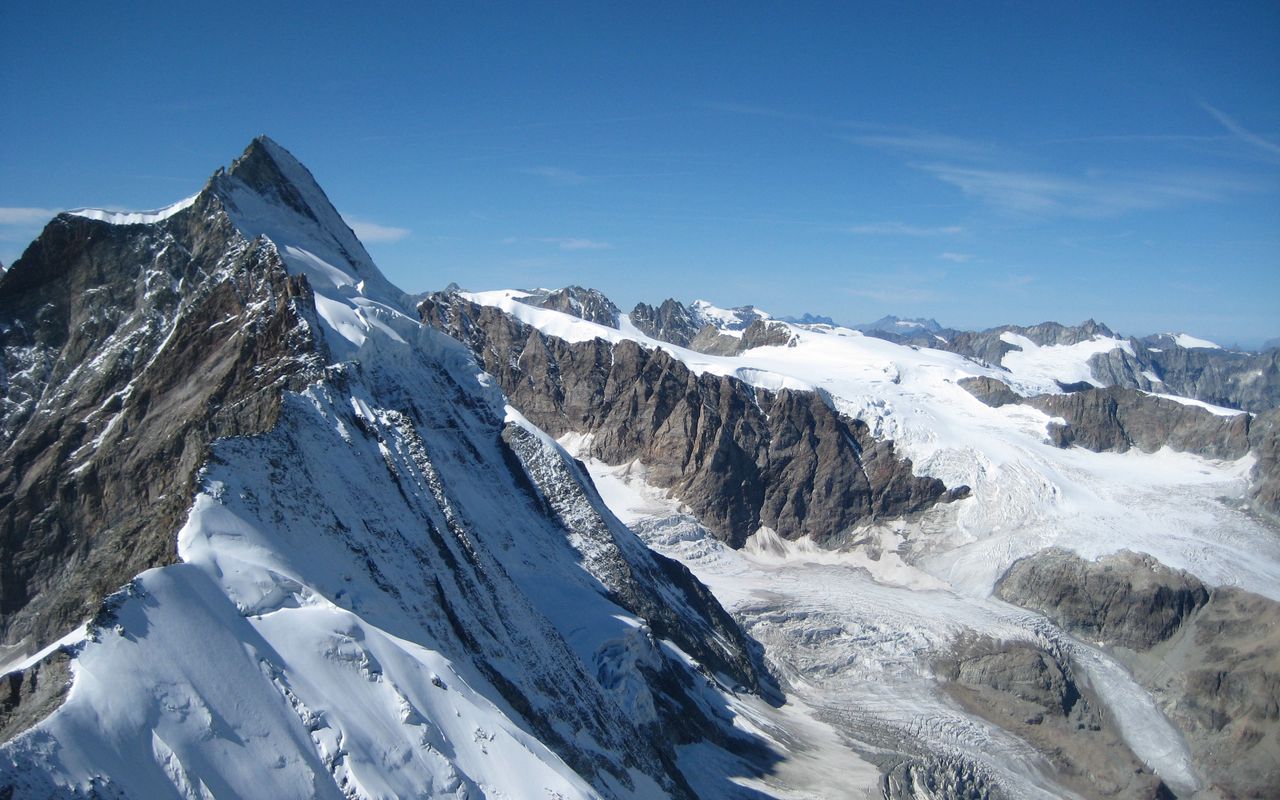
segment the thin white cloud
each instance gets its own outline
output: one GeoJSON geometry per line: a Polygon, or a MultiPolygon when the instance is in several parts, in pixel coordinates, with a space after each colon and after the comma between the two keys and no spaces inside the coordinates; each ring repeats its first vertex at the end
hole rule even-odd
{"type": "Polygon", "coordinates": [[[924,130],[852,123],[847,123],[847,127],[863,129],[867,132],[840,137],[856,145],[899,152],[909,155],[936,158],[951,158],[981,160],[992,158],[998,153],[996,148],[988,144],[924,130]]]}
{"type": "Polygon", "coordinates": [[[363,243],[387,243],[399,241],[411,235],[411,229],[383,225],[365,220],[353,218],[343,218],[363,243]]]}
{"type": "Polygon", "coordinates": [[[30,207],[0,207],[0,225],[37,225],[45,223],[58,214],[61,210],[30,207]]]}
{"type": "Polygon", "coordinates": [[[1231,133],[1240,140],[1252,146],[1260,149],[1274,156],[1280,155],[1280,145],[1265,138],[1247,129],[1232,117],[1207,103],[1201,102],[1201,106],[1231,133]]]}
{"type": "Polygon", "coordinates": [[[549,239],[544,241],[553,242],[563,250],[599,250],[612,249],[612,245],[606,242],[582,238],[562,238],[558,239],[549,239]]]}
{"type": "Polygon", "coordinates": [[[944,226],[919,226],[897,221],[888,221],[858,225],[847,228],[848,232],[860,235],[895,236],[925,237],[958,235],[964,232],[964,228],[956,225],[944,226]]]}
{"type": "Polygon", "coordinates": [[[604,250],[613,249],[613,244],[603,241],[580,237],[521,237],[509,236],[499,240],[503,244],[509,245],[524,242],[533,242],[555,246],[562,250],[571,251],[594,250],[604,250]]]}
{"type": "Polygon", "coordinates": [[[565,185],[575,185],[584,183],[590,180],[585,176],[572,170],[559,167],[543,165],[523,168],[518,171],[525,174],[543,178],[553,183],[565,185]]]}
{"type": "Polygon", "coordinates": [[[944,252],[939,255],[940,259],[954,263],[964,263],[972,260],[973,256],[969,254],[947,251],[949,252],[944,252]]]}
{"type": "Polygon", "coordinates": [[[1241,194],[1259,190],[1259,185],[1231,174],[1205,171],[1178,171],[1123,175],[1094,171],[1079,176],[945,164],[922,164],[917,167],[958,188],[964,193],[1001,210],[1021,215],[1042,217],[1061,216],[1096,218],[1117,216],[1129,212],[1163,208],[1194,202],[1223,202],[1241,194]]]}
{"type": "Polygon", "coordinates": [[[704,108],[714,111],[731,114],[759,117],[810,124],[833,124],[833,120],[815,116],[785,111],[774,108],[734,102],[721,102],[717,101],[702,104],[704,108]]]}

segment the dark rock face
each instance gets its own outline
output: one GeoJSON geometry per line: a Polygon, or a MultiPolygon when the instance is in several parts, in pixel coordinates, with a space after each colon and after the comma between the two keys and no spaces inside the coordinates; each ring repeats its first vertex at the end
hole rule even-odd
{"type": "Polygon", "coordinates": [[[1259,414],[1252,420],[1250,427],[1250,440],[1257,461],[1252,472],[1253,484],[1250,491],[1250,497],[1256,507],[1276,517],[1280,517],[1280,408],[1259,414]]]}
{"type": "Polygon", "coordinates": [[[950,680],[972,688],[986,687],[1008,694],[1039,707],[1046,713],[1061,716],[1069,715],[1079,699],[1079,692],[1055,657],[1025,642],[996,643],[992,642],[980,642],[964,648],[941,666],[940,672],[950,680]]]}
{"type": "Polygon", "coordinates": [[[794,346],[794,337],[787,325],[781,323],[756,320],[744,331],[741,341],[743,350],[768,346],[794,346]]]}
{"type": "Polygon", "coordinates": [[[983,363],[999,367],[1005,354],[1020,348],[1001,339],[1001,334],[1008,332],[1026,337],[1039,346],[1072,345],[1091,340],[1097,336],[1114,337],[1114,333],[1106,326],[1093,320],[1087,320],[1077,326],[1065,326],[1055,322],[1046,322],[1031,326],[1006,325],[979,332],[957,332],[944,334],[945,342],[923,340],[923,345],[961,354],[983,363]]]}
{"type": "Polygon", "coordinates": [[[607,297],[598,291],[577,286],[571,286],[544,294],[537,293],[518,299],[526,304],[566,313],[588,321],[614,328],[618,327],[620,311],[607,297]]]}
{"type": "Polygon", "coordinates": [[[158,225],[114,225],[64,214],[55,219],[0,281],[0,345],[3,349],[3,404],[0,421],[0,629],[4,642],[38,647],[63,634],[92,614],[102,598],[142,570],[175,560],[174,534],[188,508],[196,474],[214,437],[259,433],[274,424],[281,389],[319,368],[314,318],[307,281],[287,275],[273,244],[245,241],[230,224],[216,195],[207,193],[199,202],[158,225]]]}
{"type": "Polygon", "coordinates": [[[4,684],[0,691],[0,742],[5,742],[38,722],[58,707],[62,702],[71,686],[70,655],[64,650],[59,650],[27,669],[9,673],[3,677],[4,684]]]}
{"type": "Polygon", "coordinates": [[[1153,452],[1165,446],[1211,458],[1237,459],[1250,450],[1250,418],[1248,414],[1221,416],[1202,408],[1140,393],[1136,390],[1111,387],[1103,389],[1094,388],[1067,394],[1048,394],[1027,398],[1024,403],[1067,421],[1066,430],[1059,429],[1055,438],[1060,446],[1075,444],[1091,450],[1125,452],[1133,446],[1145,452],[1153,452]]]}
{"type": "MultiPolygon", "coordinates": [[[[666,637],[737,686],[779,699],[750,642],[706,588],[681,566],[650,552],[606,512],[571,464],[523,428],[505,426],[488,390],[474,385],[475,365],[459,344],[427,331],[410,356],[436,360],[419,386],[405,386],[399,365],[378,360],[331,364],[308,280],[288,273],[275,244],[263,237],[248,241],[228,213],[223,180],[319,224],[303,233],[327,234],[337,214],[317,186],[289,184],[301,168],[275,145],[256,141],[228,173],[219,172],[193,206],[155,224],[117,225],[66,215],[57,217],[0,283],[3,404],[0,414],[0,621],[5,643],[35,648],[88,619],[90,632],[144,638],[147,630],[114,630],[114,610],[126,603],[146,603],[137,573],[176,561],[176,534],[187,516],[202,465],[244,478],[249,511],[285,529],[306,510],[324,510],[299,528],[327,566],[352,557],[350,575],[320,575],[321,595],[338,598],[353,584],[388,603],[369,602],[369,621],[425,637],[480,671],[503,710],[609,796],[647,776],[662,796],[694,797],[678,768],[672,743],[711,739],[753,757],[752,738],[736,735],[706,678],[652,637],[666,637]],[[545,524],[552,546],[576,548],[602,595],[644,619],[636,639],[649,646],[637,668],[656,706],[651,717],[629,716],[607,676],[608,654],[579,658],[484,539],[504,536],[491,515],[519,509],[519,534],[545,524]],[[334,434],[306,435],[321,420],[293,390],[305,390],[317,404],[334,402],[354,445],[344,457],[362,482],[321,491],[312,471],[334,469],[328,454],[314,456],[334,434]],[[405,508],[369,508],[376,489],[384,468],[405,508]],[[450,489],[469,481],[490,488],[489,501],[457,502],[450,489]],[[381,411],[374,420],[355,412],[346,391],[357,385],[381,411]],[[392,524],[407,517],[422,522],[419,527],[392,524]]],[[[6,678],[9,692],[0,701],[0,735],[6,738],[37,722],[62,703],[69,674],[65,652],[6,678]]],[[[0,760],[0,794],[71,795],[73,788],[54,786],[40,754],[16,762],[9,747],[0,760]]],[[[202,572],[190,564],[147,573],[161,581],[202,572]]],[[[354,238],[343,237],[353,258],[383,281],[354,238]]],[[[86,793],[116,795],[111,774],[101,774],[86,793]]]]}
{"type": "Polygon", "coordinates": [[[795,324],[806,325],[824,325],[834,327],[838,325],[831,316],[816,315],[807,312],[798,317],[794,316],[788,316],[778,317],[781,321],[795,324]]]}
{"type": "Polygon", "coordinates": [[[1066,550],[1051,549],[1015,562],[996,585],[996,594],[1006,601],[1041,612],[1064,628],[1089,640],[1096,640],[1137,650],[1145,650],[1173,635],[1187,618],[1208,601],[1209,592],[1200,581],[1188,573],[1170,569],[1148,556],[1124,551],[1090,562],[1066,550]]]}
{"type": "Polygon", "coordinates": [[[1180,637],[1154,652],[1161,662],[1177,664],[1176,670],[1139,666],[1135,671],[1163,694],[1165,707],[1171,719],[1185,731],[1193,751],[1216,789],[1226,797],[1263,798],[1274,796],[1275,787],[1280,784],[1280,718],[1280,603],[1230,587],[1217,587],[1208,602],[1180,637]]]}
{"type": "Polygon", "coordinates": [[[727,356],[734,356],[742,351],[742,338],[722,333],[713,325],[707,324],[688,342],[688,348],[698,352],[710,355],[727,356]]]}
{"type": "Polygon", "coordinates": [[[986,405],[997,408],[1007,405],[1023,403],[1025,398],[1013,390],[1005,383],[996,379],[984,376],[962,378],[958,384],[986,405]]]}
{"type": "Polygon", "coordinates": [[[613,346],[602,340],[573,344],[544,335],[495,309],[470,303],[455,295],[437,294],[420,304],[422,320],[466,343],[522,414],[554,437],[570,432],[591,434],[589,453],[610,464],[639,460],[647,466],[649,482],[674,491],[717,536],[738,547],[762,524],[791,539],[809,535],[823,541],[862,521],[913,513],[951,496],[938,480],[913,475],[910,462],[896,456],[892,443],[873,439],[864,423],[839,416],[820,396],[806,392],[757,390],[729,376],[697,375],[663,350],[649,351],[630,341],[613,346]]]}
{"type": "Polygon", "coordinates": [[[1274,349],[1258,353],[1237,352],[1219,349],[1180,347],[1171,337],[1158,336],[1130,340],[1134,354],[1118,351],[1095,355],[1089,362],[1095,377],[1106,384],[1186,396],[1214,404],[1254,412],[1280,407],[1280,350],[1274,349]]]}
{"type": "Polygon", "coordinates": [[[1280,409],[1252,416],[1248,415],[1221,416],[1198,407],[1128,389],[1094,387],[1066,394],[1023,397],[999,380],[983,376],[963,379],[958,384],[992,408],[1021,403],[1065,420],[1065,424],[1053,420],[1046,429],[1051,443],[1062,448],[1077,445],[1099,452],[1108,451],[1123,452],[1133,447],[1151,453],[1163,447],[1219,459],[1237,459],[1251,451],[1256,457],[1249,497],[1255,507],[1270,515],[1280,515],[1280,409]]]}
{"type": "Polygon", "coordinates": [[[697,321],[690,310],[676,299],[668,298],[657,307],[642,303],[636,305],[630,315],[631,322],[640,330],[650,337],[686,348],[703,326],[697,321]]]}

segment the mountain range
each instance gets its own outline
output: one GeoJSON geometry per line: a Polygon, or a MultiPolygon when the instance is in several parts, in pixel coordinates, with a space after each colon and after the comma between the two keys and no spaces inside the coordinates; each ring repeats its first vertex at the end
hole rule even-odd
{"type": "Polygon", "coordinates": [[[0,278],[0,653],[9,690],[0,708],[0,797],[183,797],[835,798],[1268,797],[1280,775],[1280,351],[1237,353],[1181,333],[1125,339],[1097,321],[956,332],[930,320],[885,319],[851,329],[824,318],[778,319],[755,307],[669,300],[624,311],[594,288],[405,293],[387,281],[305,166],[263,136],[193,196],[152,213],[83,209],[58,215],[0,278]]]}

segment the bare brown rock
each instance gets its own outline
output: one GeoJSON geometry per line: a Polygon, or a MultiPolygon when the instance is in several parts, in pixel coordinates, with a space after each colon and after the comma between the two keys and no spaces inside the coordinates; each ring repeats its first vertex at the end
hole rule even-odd
{"type": "Polygon", "coordinates": [[[1000,642],[982,637],[958,643],[956,651],[936,664],[939,676],[946,681],[945,691],[965,709],[1021,737],[1047,757],[1062,785],[1087,797],[1142,798],[1172,797],[1164,783],[1141,764],[1124,742],[1101,705],[1088,688],[1075,681],[1073,665],[1052,652],[1025,641],[1000,642]]]}
{"type": "Polygon", "coordinates": [[[0,629],[4,642],[35,649],[67,632],[93,613],[102,598],[141,571],[176,559],[174,535],[189,505],[196,475],[213,438],[264,431],[274,422],[281,388],[318,364],[308,316],[310,290],[305,279],[289,276],[271,244],[243,240],[228,220],[215,193],[207,192],[196,204],[157,226],[117,225],[61,214],[0,280],[0,342],[4,355],[4,404],[0,416],[0,629]]]}

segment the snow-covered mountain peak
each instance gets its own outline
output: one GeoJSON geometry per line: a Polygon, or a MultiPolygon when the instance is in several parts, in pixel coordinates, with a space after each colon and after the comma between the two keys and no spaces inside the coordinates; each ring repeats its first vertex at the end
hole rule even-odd
{"type": "Polygon", "coordinates": [[[318,292],[348,297],[360,295],[404,312],[408,305],[402,292],[385,279],[361,243],[307,169],[292,154],[266,136],[258,136],[228,170],[217,170],[204,191],[218,198],[235,225],[248,240],[264,235],[276,245],[292,273],[305,274],[318,292]]]}
{"type": "Polygon", "coordinates": [[[704,325],[709,324],[723,331],[742,331],[749,327],[751,323],[759,319],[772,319],[771,315],[767,312],[752,305],[748,305],[730,308],[719,307],[706,300],[697,299],[690,306],[690,310],[698,323],[704,325]]]}
{"type": "Polygon", "coordinates": [[[943,330],[942,326],[935,320],[931,318],[901,318],[894,315],[887,315],[873,322],[855,326],[855,329],[865,332],[870,331],[880,331],[897,334],[908,334],[920,331],[931,333],[936,333],[943,330]]]}

